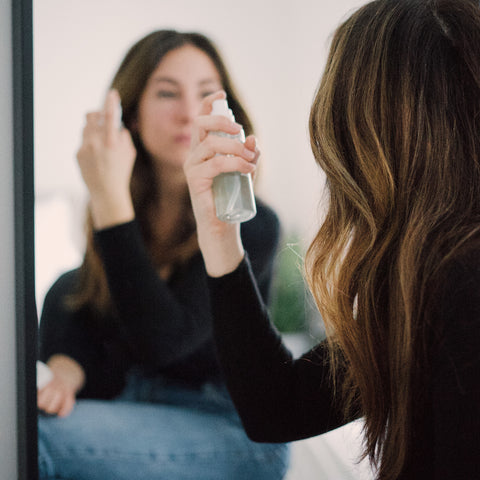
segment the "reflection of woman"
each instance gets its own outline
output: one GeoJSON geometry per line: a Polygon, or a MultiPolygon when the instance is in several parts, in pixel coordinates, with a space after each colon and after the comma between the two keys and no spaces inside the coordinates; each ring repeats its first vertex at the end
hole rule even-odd
{"type": "MultiPolygon", "coordinates": [[[[57,418],[39,418],[39,459],[41,478],[98,479],[214,479],[281,479],[286,469],[287,451],[286,445],[259,445],[247,439],[223,384],[214,347],[204,264],[199,252],[194,220],[182,167],[189,149],[192,123],[204,96],[223,87],[228,92],[230,105],[238,121],[251,131],[251,123],[238,100],[221,59],[209,40],[199,35],[158,30],[133,45],[116,74],[102,112],[88,113],[78,160],[90,197],[87,249],[82,267],[59,278],[47,295],[40,324],[40,354],[54,372],[54,379],[38,393],[38,408],[57,418]],[[119,128],[119,97],[122,103],[124,128],[119,128]]],[[[257,202],[257,217],[242,225],[242,240],[249,251],[262,296],[267,299],[278,232],[278,219],[263,203],[257,202]]],[[[246,143],[252,158],[256,156],[251,138],[246,143]]]]}
{"type": "MultiPolygon", "coordinates": [[[[329,333],[328,340],[295,361],[268,322],[252,276],[248,257],[244,256],[236,227],[219,223],[213,215],[211,190],[205,188],[216,174],[219,157],[212,158],[210,131],[221,127],[203,114],[196,121],[192,152],[184,167],[192,198],[200,244],[208,273],[216,340],[231,395],[251,438],[261,441],[288,441],[324,433],[362,415],[365,419],[365,452],[377,467],[378,479],[413,479],[478,478],[480,415],[480,66],[480,12],[477,2],[469,0],[377,0],[364,6],[339,27],[333,39],[329,59],[310,116],[311,143],[316,160],[328,176],[329,206],[325,220],[307,254],[308,277],[329,333]]],[[[226,159],[221,168],[250,172],[255,168],[246,156],[226,159]]],[[[222,93],[207,98],[201,112],[209,113],[211,101],[222,93]]]]}

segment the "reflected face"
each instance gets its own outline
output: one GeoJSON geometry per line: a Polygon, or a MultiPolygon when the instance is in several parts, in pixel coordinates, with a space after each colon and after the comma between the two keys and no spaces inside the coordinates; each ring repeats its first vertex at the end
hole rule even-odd
{"type": "Polygon", "coordinates": [[[181,168],[186,158],[190,144],[192,122],[199,112],[201,102],[204,97],[222,88],[221,78],[213,62],[208,55],[201,50],[191,45],[187,45],[171,51],[165,55],[150,77],[140,99],[137,122],[138,132],[145,147],[154,160],[167,165],[181,168]]]}

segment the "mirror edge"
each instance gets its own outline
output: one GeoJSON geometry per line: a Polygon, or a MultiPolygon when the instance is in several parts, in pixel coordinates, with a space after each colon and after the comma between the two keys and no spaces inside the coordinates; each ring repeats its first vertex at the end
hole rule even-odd
{"type": "Polygon", "coordinates": [[[14,167],[15,255],[15,303],[16,321],[17,403],[17,446],[18,480],[38,480],[38,449],[36,387],[37,330],[38,326],[35,298],[34,227],[34,168],[33,91],[33,0],[12,0],[12,37],[13,88],[14,167]]]}

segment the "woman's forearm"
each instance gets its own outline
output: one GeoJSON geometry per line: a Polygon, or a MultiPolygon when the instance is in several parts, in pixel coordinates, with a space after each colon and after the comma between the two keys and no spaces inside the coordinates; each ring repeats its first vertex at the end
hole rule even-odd
{"type": "Polygon", "coordinates": [[[135,215],[132,201],[129,193],[114,195],[107,192],[102,195],[91,196],[90,206],[94,228],[98,230],[128,222],[134,219],[135,215]]]}
{"type": "Polygon", "coordinates": [[[239,224],[231,225],[222,224],[219,229],[213,228],[198,228],[198,238],[207,273],[212,277],[219,277],[229,273],[235,270],[242,260],[244,256],[244,251],[240,235],[239,224]]]}

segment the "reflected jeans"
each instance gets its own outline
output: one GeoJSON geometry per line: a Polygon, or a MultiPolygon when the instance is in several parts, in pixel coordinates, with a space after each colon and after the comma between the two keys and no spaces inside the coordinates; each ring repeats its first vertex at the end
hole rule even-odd
{"type": "Polygon", "coordinates": [[[161,378],[147,378],[135,373],[130,378],[124,391],[116,400],[78,400],[72,415],[65,418],[39,416],[39,462],[40,480],[281,480],[288,469],[289,449],[287,444],[261,444],[250,441],[244,432],[226,389],[221,385],[207,383],[195,389],[161,378]]]}

